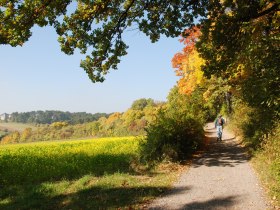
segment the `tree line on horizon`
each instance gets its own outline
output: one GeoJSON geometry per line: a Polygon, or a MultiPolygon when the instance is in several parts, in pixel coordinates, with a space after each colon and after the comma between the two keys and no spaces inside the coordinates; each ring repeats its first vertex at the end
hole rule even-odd
{"type": "MultiPolygon", "coordinates": [[[[155,117],[158,108],[162,106],[165,102],[156,102],[150,98],[148,99],[142,98],[134,101],[129,109],[122,113],[118,112],[101,115],[96,119],[89,120],[89,118],[81,120],[77,123],[69,123],[68,118],[59,118],[67,120],[51,121],[51,123],[42,124],[38,124],[36,128],[26,128],[23,132],[15,131],[3,137],[1,141],[2,144],[11,143],[30,142],[35,141],[58,140],[76,138],[102,137],[117,136],[143,135],[145,132],[145,128],[155,117]]],[[[61,113],[56,111],[54,112],[48,111],[49,116],[54,113],[61,113]]],[[[83,117],[85,115],[78,115],[79,117],[83,117]]],[[[50,116],[49,119],[54,120],[50,116]]],[[[35,111],[30,113],[36,113],[35,111]]],[[[25,114],[24,116],[29,116],[25,114]]]]}
{"type": "Polygon", "coordinates": [[[67,111],[68,112],[49,110],[45,110],[47,111],[41,111],[19,112],[15,112],[11,113],[9,118],[6,122],[12,122],[30,124],[50,124],[56,122],[62,122],[60,121],[66,122],[70,124],[79,124],[89,122],[96,120],[97,120],[102,117],[107,117],[111,114],[103,113],[94,113],[94,114],[83,112],[76,112],[72,113],[67,111]]]}

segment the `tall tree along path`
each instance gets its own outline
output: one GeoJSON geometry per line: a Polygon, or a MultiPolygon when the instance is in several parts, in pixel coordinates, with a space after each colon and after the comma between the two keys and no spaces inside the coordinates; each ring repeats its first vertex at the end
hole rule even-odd
{"type": "Polygon", "coordinates": [[[205,127],[205,132],[208,142],[208,149],[203,153],[195,157],[191,165],[190,169],[183,173],[179,180],[168,193],[157,199],[147,206],[150,209],[190,209],[194,210],[203,209],[211,210],[226,209],[232,209],[261,210],[270,209],[269,203],[266,201],[265,195],[253,170],[249,162],[249,157],[246,153],[245,149],[240,146],[233,134],[226,130],[223,133],[223,142],[216,142],[216,132],[213,123],[208,123],[205,127]]]}

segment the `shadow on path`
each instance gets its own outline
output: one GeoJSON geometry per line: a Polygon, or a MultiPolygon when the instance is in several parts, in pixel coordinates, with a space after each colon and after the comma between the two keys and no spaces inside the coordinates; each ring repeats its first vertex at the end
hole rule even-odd
{"type": "Polygon", "coordinates": [[[192,166],[196,168],[197,167],[204,166],[213,167],[211,166],[229,167],[233,167],[238,164],[246,162],[250,159],[249,155],[246,152],[245,148],[241,147],[241,145],[236,141],[234,136],[226,135],[223,138],[222,142],[217,142],[216,139],[216,133],[215,128],[211,127],[205,129],[205,135],[207,139],[207,143],[206,150],[197,157],[193,159],[192,166]]]}
{"type": "Polygon", "coordinates": [[[237,201],[238,196],[228,196],[226,197],[220,197],[212,199],[202,202],[194,202],[186,204],[182,209],[187,210],[201,209],[214,210],[222,208],[228,208],[234,205],[237,201]]]}
{"type": "MultiPolygon", "coordinates": [[[[184,205],[181,207],[177,207],[173,209],[180,210],[209,210],[226,209],[230,208],[235,205],[238,201],[239,196],[227,196],[225,197],[219,197],[204,201],[198,202],[200,201],[195,202],[195,201],[184,205]]],[[[148,209],[150,210],[164,210],[169,209],[171,208],[167,207],[157,206],[159,207],[154,207],[148,209]]]]}

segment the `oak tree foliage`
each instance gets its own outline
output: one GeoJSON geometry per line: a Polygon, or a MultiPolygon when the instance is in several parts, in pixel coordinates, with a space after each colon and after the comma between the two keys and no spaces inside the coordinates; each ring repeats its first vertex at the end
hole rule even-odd
{"type": "Polygon", "coordinates": [[[182,29],[192,25],[196,17],[201,16],[205,16],[206,6],[208,1],[204,0],[199,1],[193,0],[186,1],[180,0],[169,0],[171,1],[157,0],[153,1],[147,0],[79,0],[75,1],[67,0],[12,0],[14,1],[0,0],[0,43],[15,46],[22,45],[32,36],[31,28],[36,25],[43,27],[49,25],[53,26],[59,36],[58,39],[61,45],[61,50],[65,53],[70,55],[74,53],[75,49],[79,49],[82,53],[86,54],[86,58],[80,64],[93,82],[100,82],[104,81],[104,77],[110,69],[117,69],[117,65],[120,61],[121,57],[127,54],[127,46],[123,40],[122,36],[125,31],[129,29],[135,29],[140,31],[147,35],[153,42],[159,40],[160,36],[175,37],[181,33],[182,29]]]}

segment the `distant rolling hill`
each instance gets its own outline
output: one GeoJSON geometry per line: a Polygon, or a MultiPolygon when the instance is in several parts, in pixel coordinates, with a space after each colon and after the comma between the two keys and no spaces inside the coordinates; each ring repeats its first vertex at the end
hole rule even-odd
{"type": "Polygon", "coordinates": [[[30,124],[17,123],[11,122],[5,123],[7,122],[0,122],[0,130],[5,131],[3,130],[13,131],[17,131],[21,132],[25,129],[27,128],[31,128],[34,129],[35,127],[34,125],[30,124]]]}

